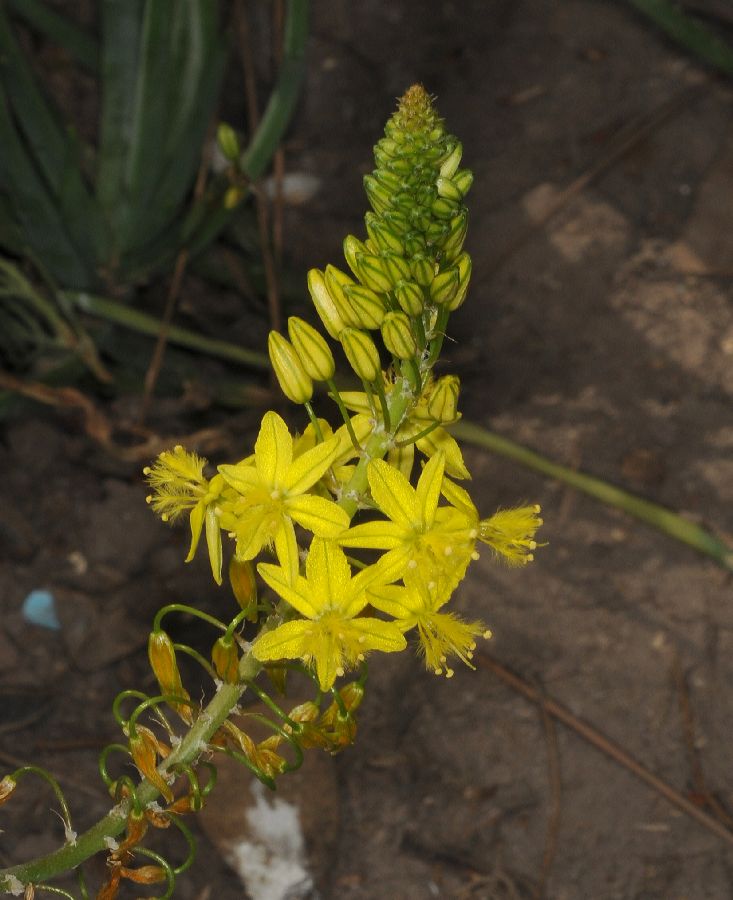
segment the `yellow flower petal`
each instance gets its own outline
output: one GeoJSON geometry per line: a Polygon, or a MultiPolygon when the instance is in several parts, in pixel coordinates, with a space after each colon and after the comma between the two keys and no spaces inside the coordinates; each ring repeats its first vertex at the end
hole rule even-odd
{"type": "Polygon", "coordinates": [[[352,619],[351,626],[360,633],[359,641],[364,651],[377,650],[384,652],[397,652],[406,648],[406,641],[404,635],[394,623],[385,622],[379,619],[368,617],[352,619]]]}
{"type": "Polygon", "coordinates": [[[255,461],[257,470],[264,483],[275,488],[280,486],[281,481],[292,462],[292,438],[284,421],[278,414],[269,410],[263,417],[259,433],[255,445],[255,461]]]}
{"type": "Polygon", "coordinates": [[[323,476],[335,458],[339,447],[339,440],[335,436],[323,443],[317,445],[300,456],[283,472],[279,483],[282,488],[290,494],[302,494],[323,476]]]}
{"type": "Polygon", "coordinates": [[[205,523],[207,546],[210,563],[213,577],[216,583],[220,585],[222,582],[222,563],[223,559],[221,533],[219,519],[213,507],[207,507],[206,512],[205,523]]]}
{"type": "Polygon", "coordinates": [[[367,471],[369,483],[373,499],[385,515],[393,521],[407,528],[412,528],[418,525],[420,517],[415,491],[402,473],[398,471],[382,460],[373,460],[369,463],[367,471]]]}
{"type": "Polygon", "coordinates": [[[348,514],[335,502],[310,494],[305,494],[300,496],[288,498],[285,502],[285,508],[288,515],[295,521],[318,536],[326,538],[334,538],[341,534],[348,526],[350,520],[348,514]]]}
{"type": "Polygon", "coordinates": [[[313,596],[323,600],[322,607],[333,609],[339,608],[351,581],[351,569],[344,553],[335,542],[315,537],[312,542],[306,561],[306,577],[313,596]]]}
{"type": "Polygon", "coordinates": [[[427,462],[421,474],[416,487],[417,502],[420,507],[422,522],[425,527],[431,527],[434,521],[441,490],[445,465],[445,455],[442,450],[438,450],[427,462]]]}
{"type": "Polygon", "coordinates": [[[290,581],[289,572],[281,567],[272,564],[260,563],[257,567],[257,571],[266,583],[281,597],[302,615],[310,619],[314,618],[319,612],[319,608],[314,605],[311,599],[311,595],[306,580],[301,576],[296,577],[295,584],[290,581]]]}
{"type": "Polygon", "coordinates": [[[463,479],[470,479],[470,474],[466,468],[460,448],[454,438],[443,428],[438,427],[416,442],[416,447],[429,458],[441,449],[445,454],[445,472],[451,477],[463,479]]]}
{"type": "Polygon", "coordinates": [[[298,546],[294,527],[290,518],[285,515],[275,537],[275,552],[281,566],[288,574],[291,584],[295,582],[299,567],[299,559],[298,546]]]}
{"type": "Polygon", "coordinates": [[[263,661],[286,659],[298,659],[304,656],[308,633],[312,627],[311,621],[298,620],[285,623],[258,638],[252,646],[252,653],[258,660],[263,661]]]}
{"type": "Polygon", "coordinates": [[[250,462],[245,462],[234,465],[219,465],[218,471],[229,485],[241,494],[245,494],[254,487],[261,486],[261,477],[253,463],[253,458],[249,457],[250,462]]]}
{"type": "Polygon", "coordinates": [[[392,549],[398,546],[412,534],[412,530],[389,520],[379,519],[352,527],[337,537],[337,541],[341,546],[370,549],[392,549]]]}
{"type": "Polygon", "coordinates": [[[189,562],[194,558],[197,548],[202,530],[206,509],[205,504],[199,502],[191,511],[189,521],[191,532],[191,541],[189,551],[187,556],[184,562],[189,562]]]}

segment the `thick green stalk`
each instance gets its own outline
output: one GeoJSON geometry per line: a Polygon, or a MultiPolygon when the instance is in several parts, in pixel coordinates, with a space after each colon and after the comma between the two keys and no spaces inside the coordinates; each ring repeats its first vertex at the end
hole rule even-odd
{"type": "MultiPolygon", "coordinates": [[[[116,837],[124,831],[130,807],[128,800],[111,809],[106,816],[77,838],[74,845],[68,844],[52,853],[0,871],[0,891],[10,892],[15,878],[22,884],[46,882],[78,866],[89,858],[107,847],[106,839],[116,837]]],[[[162,774],[180,764],[190,765],[195,763],[213,735],[233,711],[247,686],[246,682],[254,678],[262,666],[250,653],[240,660],[239,674],[242,682],[235,684],[223,684],[180,743],[160,765],[158,769],[162,774]]],[[[143,779],[136,794],[143,807],[155,800],[160,792],[147,781],[143,779]]]]}
{"type": "Polygon", "coordinates": [[[464,420],[452,427],[453,434],[469,443],[487,449],[580,490],[606,504],[622,510],[647,524],[711,557],[723,568],[733,572],[733,548],[702,528],[669,509],[635,495],[597,478],[557,464],[537,453],[479,426],[464,420]]]}

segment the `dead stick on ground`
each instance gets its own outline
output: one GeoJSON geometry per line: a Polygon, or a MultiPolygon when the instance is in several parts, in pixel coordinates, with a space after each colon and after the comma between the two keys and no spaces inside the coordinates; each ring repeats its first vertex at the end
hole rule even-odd
{"type": "Polygon", "coordinates": [[[508,244],[490,264],[490,272],[496,272],[527,242],[547,225],[549,221],[573,199],[581,193],[594,181],[656,130],[662,123],[689,103],[701,90],[697,87],[683,91],[663,104],[649,115],[633,119],[616,134],[614,145],[605,155],[574,180],[566,189],[559,193],[539,218],[519,236],[508,244]]]}
{"type": "Polygon", "coordinates": [[[646,784],[691,818],[695,820],[733,847],[733,832],[728,829],[719,821],[692,803],[680,793],[640,764],[626,751],[592,726],[577,717],[559,703],[549,697],[545,697],[521,677],[514,673],[485,652],[477,652],[474,659],[480,667],[492,672],[506,684],[532,702],[543,707],[551,715],[646,784]]]}

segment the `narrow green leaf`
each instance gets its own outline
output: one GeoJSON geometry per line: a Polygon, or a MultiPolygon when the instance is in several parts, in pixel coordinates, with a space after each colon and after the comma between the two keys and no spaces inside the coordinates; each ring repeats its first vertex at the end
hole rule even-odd
{"type": "Polygon", "coordinates": [[[66,50],[70,55],[91,72],[96,72],[99,66],[99,48],[94,38],[65,16],[58,13],[44,0],[5,0],[13,13],[24,20],[29,26],[66,50]]]}

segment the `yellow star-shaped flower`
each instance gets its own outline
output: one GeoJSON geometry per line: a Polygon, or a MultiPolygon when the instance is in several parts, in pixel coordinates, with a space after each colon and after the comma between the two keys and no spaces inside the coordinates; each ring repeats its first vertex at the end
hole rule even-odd
{"type": "Polygon", "coordinates": [[[256,640],[251,651],[258,660],[302,659],[306,664],[315,666],[321,690],[328,690],[336,678],[363,659],[368,651],[394,652],[405,648],[406,642],[401,630],[394,624],[372,617],[359,617],[369,600],[366,592],[369,587],[378,595],[382,588],[376,585],[397,577],[397,572],[377,565],[367,567],[352,578],[351,569],[344,553],[335,542],[315,537],[306,560],[305,576],[298,575],[293,582],[283,567],[260,563],[257,571],[266,583],[305,618],[286,622],[256,640]]]}
{"type": "Polygon", "coordinates": [[[338,438],[333,437],[293,458],[293,440],[283,419],[271,410],[263,417],[253,456],[236,465],[221,465],[219,471],[226,483],[239,494],[238,498],[221,509],[220,522],[223,529],[234,532],[237,543],[236,555],[243,560],[254,559],[265,545],[274,545],[278,559],[288,573],[291,582],[296,577],[299,563],[294,522],[321,537],[334,538],[350,524],[348,514],[333,501],[309,492],[323,476],[335,458],[340,446],[338,438]]]}
{"type": "Polygon", "coordinates": [[[450,678],[454,673],[448,664],[449,656],[455,656],[473,669],[471,661],[476,644],[474,639],[480,635],[488,639],[492,635],[480,621],[466,622],[454,614],[440,611],[451,595],[439,590],[436,582],[426,582],[422,576],[415,572],[407,572],[404,577],[405,586],[387,586],[369,596],[371,604],[376,608],[394,617],[396,625],[404,632],[416,627],[420,643],[419,649],[425,660],[426,667],[438,675],[444,674],[450,678]]]}
{"type": "Polygon", "coordinates": [[[374,460],[369,463],[367,471],[372,498],[388,520],[379,519],[354,526],[337,537],[340,546],[388,550],[380,561],[381,565],[398,567],[398,571],[419,570],[427,580],[439,582],[441,590],[450,594],[463,577],[474,549],[478,530],[463,512],[451,506],[438,507],[445,466],[445,455],[439,450],[426,464],[414,489],[403,473],[382,460],[374,460]]]}

